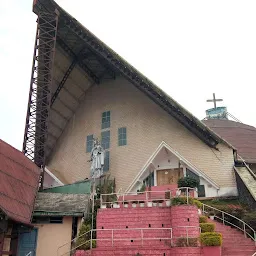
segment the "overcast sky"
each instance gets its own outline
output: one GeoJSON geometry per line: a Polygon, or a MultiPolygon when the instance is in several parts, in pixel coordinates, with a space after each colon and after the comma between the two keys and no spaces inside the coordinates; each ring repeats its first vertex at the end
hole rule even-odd
{"type": "MultiPolygon", "coordinates": [[[[208,1],[204,0],[200,1],[142,0],[99,0],[59,0],[56,2],[65,9],[93,33],[164,90],[172,97],[200,119],[205,118],[205,110],[214,105],[205,102],[215,92],[216,96],[224,99],[223,103],[216,106],[227,106],[229,112],[244,123],[256,126],[255,94],[256,74],[256,1],[227,1],[223,0],[208,1]]],[[[0,138],[21,150],[22,146],[30,80],[36,24],[36,16],[32,11],[32,0],[0,0],[0,115],[1,119],[0,132],[0,138]]]]}

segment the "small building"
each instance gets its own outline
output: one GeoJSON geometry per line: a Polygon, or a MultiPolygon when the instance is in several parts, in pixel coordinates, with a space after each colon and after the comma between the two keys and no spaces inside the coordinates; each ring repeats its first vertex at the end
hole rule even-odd
{"type": "Polygon", "coordinates": [[[0,256],[5,255],[10,255],[14,256],[19,255],[25,255],[29,252],[32,251],[37,238],[36,234],[32,233],[33,227],[31,223],[32,215],[35,199],[37,194],[40,175],[40,169],[30,160],[19,151],[0,139],[0,256]],[[33,234],[33,236],[29,235],[28,241],[23,239],[23,234],[33,234]]]}
{"type": "Polygon", "coordinates": [[[54,255],[61,255],[70,251],[72,243],[71,241],[76,237],[80,227],[82,219],[88,208],[90,188],[90,182],[83,181],[78,183],[58,187],[39,192],[36,199],[32,222],[37,233],[37,242],[35,246],[36,256],[54,255]]]}

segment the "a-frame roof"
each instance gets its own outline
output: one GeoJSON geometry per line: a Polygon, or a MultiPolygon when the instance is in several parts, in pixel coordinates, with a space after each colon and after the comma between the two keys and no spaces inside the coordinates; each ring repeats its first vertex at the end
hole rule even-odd
{"type": "Polygon", "coordinates": [[[193,133],[204,142],[211,147],[215,147],[222,139],[183,107],[127,62],[105,44],[89,31],[74,18],[52,0],[34,0],[34,5],[33,10],[38,16],[40,12],[46,11],[54,13],[57,8],[59,14],[58,19],[58,27],[56,43],[56,50],[54,66],[54,76],[52,88],[52,92],[49,127],[49,134],[46,147],[46,156],[48,156],[54,147],[57,140],[62,133],[68,121],[72,117],[84,95],[90,87],[100,83],[105,79],[114,79],[118,76],[123,76],[141,91],[193,133]]]}

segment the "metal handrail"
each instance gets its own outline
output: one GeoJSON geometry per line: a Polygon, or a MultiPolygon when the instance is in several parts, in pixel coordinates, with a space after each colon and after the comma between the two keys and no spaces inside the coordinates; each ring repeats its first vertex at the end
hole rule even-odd
{"type": "Polygon", "coordinates": [[[106,196],[116,196],[117,198],[114,202],[122,203],[127,202],[142,201],[142,199],[125,199],[125,196],[133,196],[144,195],[146,196],[145,201],[148,202],[155,202],[160,200],[164,201],[168,201],[171,200],[172,196],[172,192],[175,192],[176,197],[180,197],[180,195],[176,193],[182,190],[186,190],[186,194],[185,197],[187,197],[187,202],[188,204],[189,193],[192,189],[192,191],[196,191],[196,189],[195,188],[185,187],[181,187],[174,190],[170,190],[154,191],[134,192],[128,192],[120,194],[120,193],[101,194],[100,197],[100,204],[101,206],[107,204],[113,204],[113,201],[103,201],[103,197],[106,196]],[[165,193],[167,192],[169,193],[169,197],[168,199],[164,198],[150,198],[149,194],[150,195],[160,193],[165,193]],[[118,199],[121,198],[121,200],[118,199]]]}
{"type": "Polygon", "coordinates": [[[85,233],[81,234],[81,235],[76,237],[70,241],[64,244],[59,247],[58,247],[57,251],[57,255],[59,255],[59,250],[65,246],[69,244],[73,244],[71,243],[73,242],[79,238],[84,236],[88,234],[89,232],[90,234],[92,230],[90,230],[85,233]]]}
{"type": "Polygon", "coordinates": [[[243,158],[239,155],[238,156],[245,166],[254,179],[256,180],[256,176],[249,166],[247,164],[243,158]]]}
{"type": "MultiPolygon", "coordinates": [[[[111,231],[111,238],[92,239],[92,238],[77,246],[73,248],[69,251],[65,253],[60,255],[61,256],[63,256],[69,253],[90,242],[90,249],[92,249],[92,241],[111,241],[112,243],[111,244],[113,248],[114,244],[114,241],[127,241],[132,239],[130,238],[114,238],[114,232],[126,231],[140,231],[140,238],[136,238],[131,240],[137,240],[141,241],[141,245],[143,246],[143,241],[146,240],[160,240],[158,239],[165,240],[172,240],[180,237],[174,237],[173,234],[173,229],[185,229],[186,231],[186,237],[187,239],[193,237],[193,236],[194,235],[190,236],[189,235],[188,229],[198,229],[200,234],[201,232],[201,228],[197,226],[175,226],[177,227],[167,228],[144,228],[114,229],[93,229],[79,236],[79,237],[84,236],[89,233],[91,234],[90,237],[92,237],[92,233],[98,231],[102,232],[107,231],[111,231]],[[147,230],[157,230],[170,231],[170,237],[153,237],[145,238],[144,235],[144,231],[146,231],[147,230]]],[[[59,250],[61,248],[70,243],[66,243],[58,248],[57,255],[59,256],[59,250]]],[[[75,240],[74,238],[72,241],[75,240]]]]}
{"type": "Polygon", "coordinates": [[[32,252],[34,251],[30,251],[29,253],[24,256],[28,256],[32,255],[32,252]]]}
{"type": "Polygon", "coordinates": [[[202,204],[202,211],[203,213],[207,213],[206,209],[204,208],[209,208],[213,210],[221,213],[221,217],[217,216],[213,216],[216,218],[222,220],[223,224],[227,223],[233,226],[242,231],[243,231],[245,237],[247,237],[247,234],[255,243],[256,246],[256,231],[250,226],[247,223],[231,214],[228,213],[211,206],[204,204],[202,204]],[[237,220],[241,223],[242,223],[243,228],[241,228],[238,226],[226,220],[225,219],[225,215],[227,215],[237,220]],[[253,235],[253,236],[249,233],[246,231],[246,227],[250,229],[252,231],[253,235]]]}

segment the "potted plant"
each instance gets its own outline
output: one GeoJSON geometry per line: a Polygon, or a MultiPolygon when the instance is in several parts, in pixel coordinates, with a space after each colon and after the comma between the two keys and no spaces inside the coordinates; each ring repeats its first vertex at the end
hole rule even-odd
{"type": "Polygon", "coordinates": [[[190,177],[183,177],[178,180],[178,187],[181,188],[181,192],[185,193],[187,192],[189,193],[186,188],[197,188],[199,185],[200,181],[197,179],[190,177]]]}
{"type": "Polygon", "coordinates": [[[153,201],[153,206],[156,207],[158,206],[158,201],[153,201]]]}
{"type": "Polygon", "coordinates": [[[101,207],[103,209],[107,208],[107,205],[106,204],[102,204],[101,207]]]}
{"type": "Polygon", "coordinates": [[[128,208],[129,204],[129,202],[128,201],[124,201],[123,206],[125,207],[123,208],[128,208]]]}
{"type": "Polygon", "coordinates": [[[163,200],[158,200],[158,203],[159,207],[163,207],[163,200]]]}
{"type": "Polygon", "coordinates": [[[150,207],[152,207],[153,203],[152,201],[148,202],[147,201],[147,206],[150,207]]]}
{"type": "Polygon", "coordinates": [[[213,255],[216,256],[221,256],[222,247],[221,249],[222,241],[222,236],[220,233],[212,232],[205,232],[207,233],[202,233],[200,234],[200,238],[202,249],[202,255],[205,256],[213,255]]]}
{"type": "Polygon", "coordinates": [[[144,207],[145,205],[144,201],[139,201],[139,203],[140,207],[144,207]]]}
{"type": "Polygon", "coordinates": [[[209,218],[212,220],[214,220],[215,215],[214,211],[210,211],[208,214],[209,218]]]}
{"type": "Polygon", "coordinates": [[[171,205],[171,199],[170,201],[171,197],[171,191],[169,190],[168,189],[165,193],[165,197],[166,201],[165,202],[167,207],[170,207],[171,205]]]}
{"type": "Polygon", "coordinates": [[[113,205],[113,208],[120,208],[120,204],[119,206],[118,201],[115,201],[113,205]]]}
{"type": "Polygon", "coordinates": [[[139,202],[136,201],[132,201],[132,207],[135,208],[136,208],[137,203],[139,202]]]}

